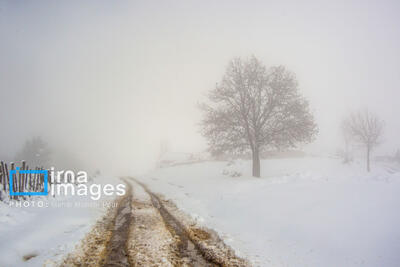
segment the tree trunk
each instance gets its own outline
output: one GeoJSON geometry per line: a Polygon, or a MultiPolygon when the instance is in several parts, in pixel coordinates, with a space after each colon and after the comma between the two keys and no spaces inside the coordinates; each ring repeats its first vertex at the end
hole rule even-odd
{"type": "Polygon", "coordinates": [[[367,171],[370,172],[370,147],[367,147],[367,171]]]}
{"type": "Polygon", "coordinates": [[[253,177],[260,177],[260,163],[259,150],[260,149],[256,148],[252,151],[252,161],[253,165],[252,172],[253,177]]]}

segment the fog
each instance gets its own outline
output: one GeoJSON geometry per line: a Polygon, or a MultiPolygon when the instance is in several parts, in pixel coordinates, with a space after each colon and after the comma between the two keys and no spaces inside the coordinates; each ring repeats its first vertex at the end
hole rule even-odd
{"type": "Polygon", "coordinates": [[[0,115],[1,127],[0,157],[12,158],[28,137],[40,135],[56,150],[68,151],[81,160],[85,168],[97,168],[119,174],[138,173],[153,167],[159,152],[161,140],[168,140],[172,151],[197,152],[206,150],[206,142],[200,134],[198,125],[201,115],[197,105],[222,77],[230,58],[255,55],[268,66],[281,64],[296,73],[302,93],[308,98],[319,127],[317,140],[303,149],[317,153],[334,152],[341,144],[339,125],[344,115],[355,109],[368,108],[378,114],[385,122],[384,142],[376,153],[391,154],[399,147],[400,115],[400,32],[399,3],[395,1],[278,1],[10,1],[0,1],[0,90],[1,94],[0,115]]]}

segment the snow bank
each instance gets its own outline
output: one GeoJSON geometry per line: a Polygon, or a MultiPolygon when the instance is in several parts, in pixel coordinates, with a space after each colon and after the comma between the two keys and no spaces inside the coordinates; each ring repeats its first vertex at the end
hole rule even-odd
{"type": "Polygon", "coordinates": [[[160,192],[175,201],[179,207],[189,213],[199,221],[217,230],[226,242],[249,257],[258,266],[398,266],[400,259],[400,214],[397,207],[400,202],[400,166],[376,166],[371,174],[364,172],[364,164],[342,165],[339,160],[325,158],[302,158],[300,159],[275,159],[262,161],[262,179],[250,177],[251,166],[250,162],[244,161],[236,162],[233,167],[224,162],[211,162],[160,169],[143,176],[141,180],[148,184],[152,190],[160,192]],[[226,168],[242,173],[242,177],[232,177],[224,175],[226,168]]]}

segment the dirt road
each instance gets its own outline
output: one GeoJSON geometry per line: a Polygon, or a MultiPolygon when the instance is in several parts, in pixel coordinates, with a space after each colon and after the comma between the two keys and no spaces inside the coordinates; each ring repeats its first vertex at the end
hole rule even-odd
{"type": "Polygon", "coordinates": [[[225,244],[214,231],[197,225],[191,218],[179,210],[173,203],[150,191],[147,186],[131,177],[123,178],[128,187],[126,195],[117,200],[117,208],[110,209],[104,217],[99,221],[91,232],[82,241],[79,247],[64,260],[61,266],[186,266],[251,266],[247,261],[236,256],[233,250],[225,244]]]}

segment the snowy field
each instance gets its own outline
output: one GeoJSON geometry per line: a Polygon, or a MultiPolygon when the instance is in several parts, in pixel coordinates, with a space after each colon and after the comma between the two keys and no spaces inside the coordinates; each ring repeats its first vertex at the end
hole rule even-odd
{"type": "Polygon", "coordinates": [[[372,173],[365,173],[363,163],[344,165],[337,159],[310,157],[293,159],[274,159],[262,161],[262,178],[251,178],[251,163],[240,161],[228,166],[227,162],[209,162],[159,169],[139,178],[154,190],[173,200],[182,209],[207,226],[216,229],[227,243],[251,260],[257,266],[399,266],[400,262],[400,166],[380,163],[374,163],[372,173]],[[243,173],[242,177],[232,177],[228,175],[239,172],[243,173]]]}
{"type": "MultiPolygon", "coordinates": [[[[27,207],[18,207],[16,203],[12,204],[8,203],[0,202],[0,235],[1,239],[0,248],[0,266],[54,266],[58,262],[67,254],[72,251],[79,242],[91,229],[95,223],[104,213],[107,209],[107,205],[113,200],[113,197],[102,196],[100,200],[93,200],[88,196],[78,196],[59,196],[55,198],[49,197],[36,197],[23,202],[27,207]],[[48,205],[48,207],[38,207],[38,205],[48,205]],[[24,257],[30,257],[34,257],[24,261],[24,257]]],[[[104,177],[95,178],[94,184],[113,184],[122,183],[119,179],[104,177]]]]}

